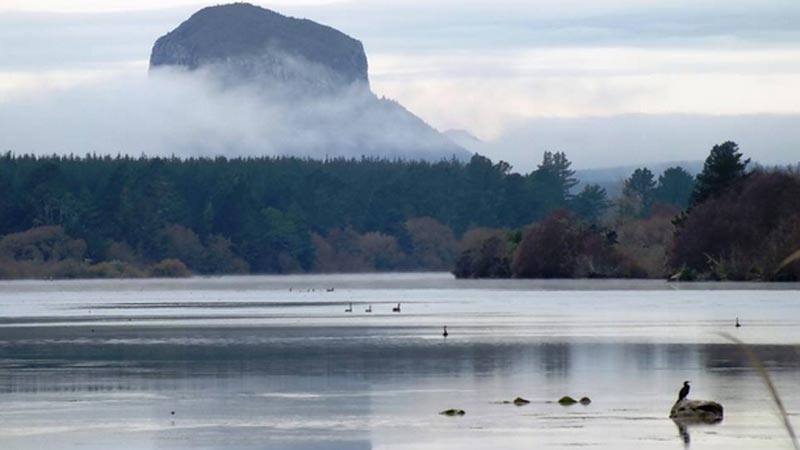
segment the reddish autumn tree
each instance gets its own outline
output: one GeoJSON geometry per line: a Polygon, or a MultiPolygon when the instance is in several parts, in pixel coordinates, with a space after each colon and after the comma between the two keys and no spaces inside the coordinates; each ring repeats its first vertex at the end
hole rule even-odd
{"type": "Polygon", "coordinates": [[[760,170],[741,178],[716,195],[707,197],[704,202],[696,206],[683,219],[676,235],[669,264],[674,270],[687,269],[712,278],[739,280],[757,279],[764,280],[800,280],[800,269],[795,262],[787,267],[781,267],[781,262],[794,251],[800,249],[800,175],[786,171],[766,171],[760,170]]]}
{"type": "Polygon", "coordinates": [[[574,213],[564,210],[559,210],[552,213],[544,220],[528,227],[524,232],[513,258],[512,271],[514,277],[523,278],[577,278],[642,276],[641,271],[617,250],[617,236],[615,232],[595,225],[591,225],[577,217],[574,213]]]}
{"type": "Polygon", "coordinates": [[[458,245],[452,230],[440,222],[430,217],[421,217],[407,220],[405,226],[411,238],[412,246],[411,259],[417,267],[429,270],[450,270],[454,263],[458,245]]]}

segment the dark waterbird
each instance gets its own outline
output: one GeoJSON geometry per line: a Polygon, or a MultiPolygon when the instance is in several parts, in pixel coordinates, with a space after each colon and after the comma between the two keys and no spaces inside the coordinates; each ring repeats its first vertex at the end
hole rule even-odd
{"type": "Polygon", "coordinates": [[[365,312],[368,313],[372,313],[372,305],[369,305],[367,309],[365,309],[365,312]]]}
{"type": "Polygon", "coordinates": [[[690,390],[690,386],[689,385],[690,381],[685,381],[683,385],[683,386],[679,392],[678,397],[678,401],[680,401],[686,398],[687,397],[690,390]]]}
{"type": "Polygon", "coordinates": [[[399,313],[401,312],[400,303],[398,303],[397,306],[392,309],[392,312],[399,313]]]}
{"type": "Polygon", "coordinates": [[[349,307],[346,309],[345,310],[346,313],[351,313],[352,311],[352,303],[349,303],[349,307]]]}
{"type": "Polygon", "coordinates": [[[447,326],[442,327],[444,328],[443,333],[442,332],[443,337],[447,338],[449,334],[447,330],[447,326]]]}
{"type": "Polygon", "coordinates": [[[735,323],[735,327],[737,328],[741,327],[741,325],[737,316],[735,323]]]}

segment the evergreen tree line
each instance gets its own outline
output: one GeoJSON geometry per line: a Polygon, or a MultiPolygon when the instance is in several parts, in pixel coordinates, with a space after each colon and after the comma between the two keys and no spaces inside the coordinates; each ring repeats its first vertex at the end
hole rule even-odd
{"type": "MultiPolygon", "coordinates": [[[[684,277],[766,278],[767,268],[741,267],[741,255],[750,255],[754,248],[704,247],[694,238],[705,233],[714,214],[706,213],[707,206],[745,188],[746,181],[783,177],[790,186],[798,177],[786,171],[749,171],[734,142],[715,146],[698,178],[676,166],[657,176],[645,168],[637,169],[624,182],[622,197],[612,202],[598,185],[580,185],[564,152],[546,152],[537,168],[526,175],[513,172],[511,166],[476,154],[467,164],[455,160],[436,162],[370,159],[331,159],[322,161],[287,157],[189,159],[116,156],[36,156],[5,154],[0,161],[0,277],[177,276],[189,274],[335,272],[387,270],[452,270],[461,277],[590,277],[594,276],[661,277],[680,271],[684,277]]],[[[793,226],[782,219],[766,220],[746,230],[780,227],[780,236],[770,234],[773,247],[791,248],[793,241],[785,236],[793,226]]],[[[794,206],[780,204],[772,208],[781,216],[794,206]]],[[[783,254],[777,250],[760,260],[773,262],[783,254]]]]}
{"type": "Polygon", "coordinates": [[[466,164],[455,160],[435,162],[371,159],[331,159],[323,161],[288,157],[188,159],[117,156],[36,156],[7,153],[0,158],[0,253],[0,276],[130,276],[152,274],[152,265],[166,260],[174,273],[275,273],[324,271],[405,270],[451,270],[461,235],[476,227],[513,228],[544,218],[550,211],[565,208],[592,220],[610,207],[605,191],[597,186],[586,186],[576,196],[571,193],[578,183],[564,153],[546,152],[538,168],[527,174],[513,173],[509,164],[476,155],[466,164]]]}

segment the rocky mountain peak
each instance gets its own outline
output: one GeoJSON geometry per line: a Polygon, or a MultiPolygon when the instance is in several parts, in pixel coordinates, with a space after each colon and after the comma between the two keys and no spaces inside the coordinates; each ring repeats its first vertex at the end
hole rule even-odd
{"type": "Polygon", "coordinates": [[[160,68],[178,68],[188,72],[201,71],[214,82],[221,81],[224,87],[243,87],[248,99],[261,103],[265,113],[273,115],[268,128],[274,132],[269,141],[283,140],[279,152],[290,155],[352,157],[366,155],[379,157],[436,160],[453,158],[468,159],[470,154],[396,102],[376,97],[369,88],[367,58],[362,43],[333,28],[305,19],[292,18],[251,4],[238,3],[204,8],[155,42],[150,59],[151,73],[160,68]]]}
{"type": "Polygon", "coordinates": [[[357,85],[369,88],[367,59],[361,42],[333,28],[305,19],[287,17],[276,12],[246,3],[236,3],[209,7],[200,10],[172,31],[158,39],[153,46],[149,68],[176,67],[193,70],[205,67],[217,71],[230,81],[290,82],[311,85],[327,90],[357,85]]]}

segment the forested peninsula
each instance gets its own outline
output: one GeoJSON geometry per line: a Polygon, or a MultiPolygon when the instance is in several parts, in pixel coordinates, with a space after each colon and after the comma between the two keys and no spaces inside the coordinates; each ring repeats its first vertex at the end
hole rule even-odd
{"type": "Polygon", "coordinates": [[[467,163],[453,159],[434,162],[361,158],[317,160],[291,157],[224,158],[173,158],[116,156],[37,156],[6,153],[0,160],[0,278],[89,278],[327,272],[414,271],[450,271],[462,278],[508,277],[537,278],[617,277],[734,280],[799,280],[800,264],[791,257],[800,246],[800,175],[795,168],[754,168],[732,141],[713,147],[697,177],[676,166],[656,175],[645,167],[636,170],[625,180],[620,198],[610,199],[601,186],[579,183],[565,153],[546,152],[536,170],[526,174],[514,172],[509,164],[474,155],[467,163]]]}

